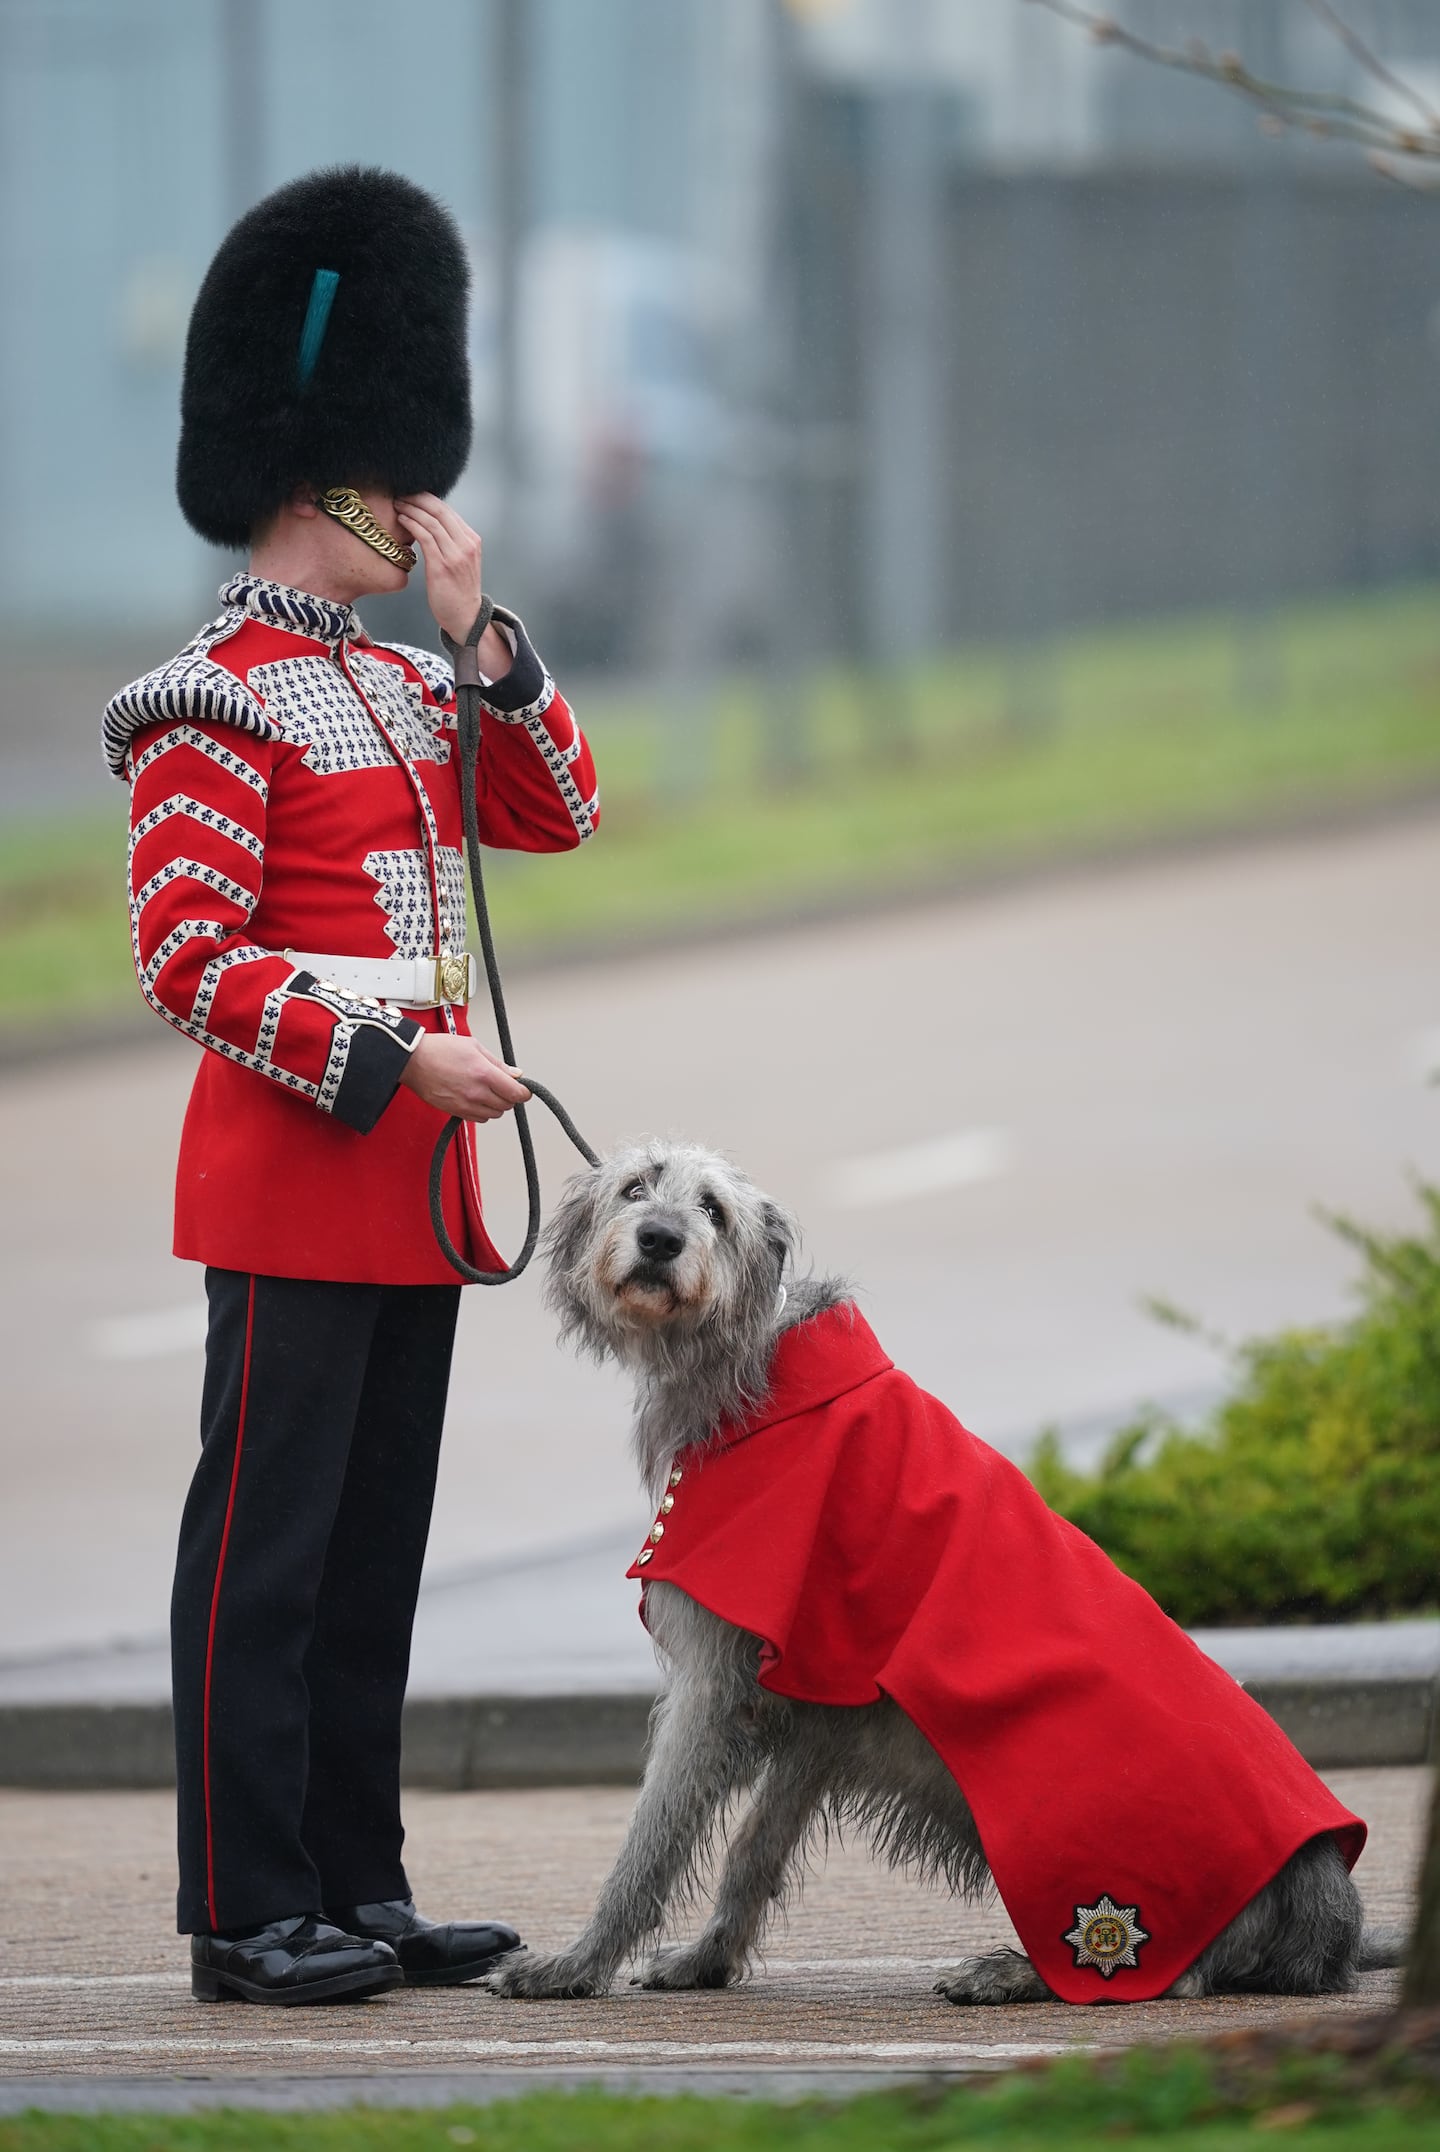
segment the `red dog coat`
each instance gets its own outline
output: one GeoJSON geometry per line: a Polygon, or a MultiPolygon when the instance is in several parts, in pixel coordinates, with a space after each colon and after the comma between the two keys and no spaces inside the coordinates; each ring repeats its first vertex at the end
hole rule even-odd
{"type": "Polygon", "coordinates": [[[680,1456],[651,1539],[627,1574],[675,1584],[703,1606],[762,1638],[760,1685],[794,1700],[859,1707],[888,1694],[932,1744],[969,1801],[998,1891],[1038,1972],[1064,2001],[1138,2000],[1162,1994],[1303,1843],[1329,1830],[1352,1866],[1365,1841],[1365,1825],[1338,1803],[1268,1715],[1085,1536],[1047,1507],[1024,1475],[894,1367],[855,1307],[845,1305],[785,1332],[778,1343],[764,1404],[715,1446],[680,1456]]]}

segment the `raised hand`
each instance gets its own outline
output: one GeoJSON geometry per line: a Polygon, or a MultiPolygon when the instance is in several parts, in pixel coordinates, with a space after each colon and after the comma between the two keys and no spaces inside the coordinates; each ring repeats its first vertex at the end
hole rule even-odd
{"type": "MultiPolygon", "coordinates": [[[[482,592],[482,539],[455,511],[434,494],[423,492],[395,500],[396,518],[420,551],[425,565],[427,597],[436,622],[456,642],[464,642],[479,612],[482,592]]],[[[508,642],[492,622],[481,639],[478,654],[481,671],[493,681],[509,671],[513,657],[508,642]]]]}

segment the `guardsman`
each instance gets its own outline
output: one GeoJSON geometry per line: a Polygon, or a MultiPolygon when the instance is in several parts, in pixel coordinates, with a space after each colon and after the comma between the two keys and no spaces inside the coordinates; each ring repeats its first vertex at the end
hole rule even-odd
{"type": "MultiPolygon", "coordinates": [[[[452,1241],[482,1268],[499,1263],[483,1226],[472,1130],[528,1096],[521,1081],[469,1035],[463,842],[452,670],[437,654],[367,636],[356,601],[403,588],[419,554],[438,626],[463,643],[481,609],[481,541],[444,501],[469,454],[468,265],[453,219],[427,194],[392,172],[350,168],[313,173],[271,195],[235,224],[209,268],[189,324],[177,485],[184,515],[205,539],[249,554],[220,592],[220,611],[177,656],[114,696],[103,719],[109,765],[131,785],[130,892],[134,965],[153,1010],[203,1049],[180,1143],[174,1251],[205,1265],[209,1313],[201,1453],[181,1525],[171,1618],[180,1869],[178,1927],[191,1936],[195,1996],[287,2003],[476,1978],[519,1938],[498,1921],[430,1924],[415,1910],[401,1857],[400,1722],[460,1290],[434,1239],[427,1202],[429,1156],[447,1115],[469,1124],[448,1158],[443,1204],[452,1241]]],[[[478,648],[484,712],[477,778],[481,838],[496,847],[561,852],[591,836],[599,809],[587,743],[515,616],[498,606],[478,648]]]]}

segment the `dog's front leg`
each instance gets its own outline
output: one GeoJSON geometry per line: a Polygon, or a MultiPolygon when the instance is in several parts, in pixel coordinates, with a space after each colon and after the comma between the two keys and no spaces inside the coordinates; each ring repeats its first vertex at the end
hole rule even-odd
{"type": "Polygon", "coordinates": [[[743,1754],[733,1685],[710,1675],[680,1673],[658,1709],[645,1777],[622,1851],[584,1931],[566,1951],[550,1956],[518,1951],[485,1983],[497,1996],[542,1999],[590,1997],[608,1989],[620,1964],[660,1927],[671,1894],[690,1869],[704,1835],[735,1782],[743,1754]]]}
{"type": "Polygon", "coordinates": [[[725,1987],[740,1979],[774,1901],[780,1896],[797,1849],[824,1790],[824,1773],[817,1768],[807,1771],[788,1759],[776,1759],[769,1764],[748,1814],[731,1840],[711,1916],[695,1941],[658,1951],[641,1979],[646,1988],[666,1990],[725,1987]]]}

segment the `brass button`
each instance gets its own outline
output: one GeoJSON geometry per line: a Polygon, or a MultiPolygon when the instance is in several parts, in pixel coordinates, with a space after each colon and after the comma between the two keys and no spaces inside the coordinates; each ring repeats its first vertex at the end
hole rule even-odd
{"type": "Polygon", "coordinates": [[[653,1526],[649,1535],[650,1541],[657,1545],[664,1535],[665,1527],[663,1523],[657,1520],[653,1526]]]}
{"type": "Polygon", "coordinates": [[[666,1516],[671,1512],[674,1506],[674,1496],[667,1493],[660,1506],[660,1516],[666,1516]]]}
{"type": "Polygon", "coordinates": [[[651,1561],[653,1557],[653,1549],[647,1546],[640,1553],[637,1558],[637,1566],[643,1566],[651,1561]]]}
{"type": "Polygon", "coordinates": [[[683,1476],[682,1468],[676,1466],[672,1471],[669,1478],[669,1485],[673,1488],[679,1484],[683,1476]]]}

